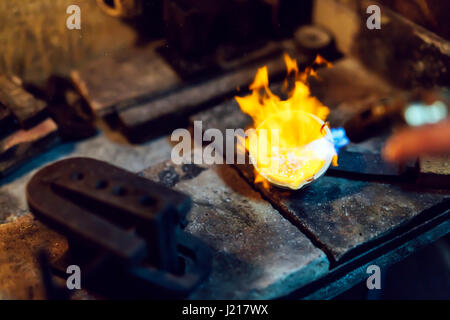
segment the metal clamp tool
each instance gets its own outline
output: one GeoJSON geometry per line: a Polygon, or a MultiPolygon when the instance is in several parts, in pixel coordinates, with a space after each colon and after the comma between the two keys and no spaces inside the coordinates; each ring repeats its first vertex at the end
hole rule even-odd
{"type": "Polygon", "coordinates": [[[186,224],[186,217],[191,205],[190,197],[101,161],[85,158],[73,158],[55,163],[37,172],[27,186],[27,197],[29,206],[36,217],[67,236],[73,263],[81,267],[84,287],[103,295],[120,298],[167,297],[183,297],[191,291],[208,275],[210,267],[209,252],[201,242],[183,231],[180,227],[186,224]]]}

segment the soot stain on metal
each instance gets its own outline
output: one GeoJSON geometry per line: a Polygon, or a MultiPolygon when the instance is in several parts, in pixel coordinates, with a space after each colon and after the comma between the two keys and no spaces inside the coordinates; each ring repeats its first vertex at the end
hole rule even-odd
{"type": "Polygon", "coordinates": [[[170,167],[158,173],[159,181],[159,182],[167,187],[173,187],[180,181],[180,177],[177,172],[176,172],[174,167],[170,167]]]}
{"type": "Polygon", "coordinates": [[[186,164],[182,165],[182,170],[184,174],[181,180],[189,180],[195,178],[201,174],[202,172],[206,170],[206,168],[203,168],[198,166],[194,164],[186,164]]]}

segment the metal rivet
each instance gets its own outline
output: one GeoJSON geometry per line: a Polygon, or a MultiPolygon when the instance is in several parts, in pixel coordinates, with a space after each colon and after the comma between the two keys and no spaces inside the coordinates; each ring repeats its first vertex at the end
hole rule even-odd
{"type": "Polygon", "coordinates": [[[155,203],[155,199],[152,198],[152,197],[145,195],[141,197],[140,200],[141,205],[148,206],[150,206],[154,204],[155,203]]]}
{"type": "Polygon", "coordinates": [[[96,189],[103,189],[107,188],[108,184],[108,182],[104,180],[101,180],[97,181],[97,182],[95,186],[96,189]]]}
{"type": "Polygon", "coordinates": [[[117,186],[113,188],[113,193],[118,196],[122,196],[126,194],[126,189],[124,187],[120,186],[117,186]]]}
{"type": "Polygon", "coordinates": [[[83,174],[79,172],[75,172],[74,174],[73,172],[71,176],[72,180],[76,180],[78,181],[83,179],[84,177],[84,175],[83,174]]]}

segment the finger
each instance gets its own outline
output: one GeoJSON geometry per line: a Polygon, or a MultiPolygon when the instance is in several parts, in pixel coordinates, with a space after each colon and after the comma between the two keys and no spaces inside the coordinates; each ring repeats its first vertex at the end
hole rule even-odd
{"type": "Polygon", "coordinates": [[[450,119],[448,119],[437,124],[422,126],[423,127],[403,129],[388,140],[383,151],[384,158],[391,162],[400,162],[425,155],[429,155],[446,154],[450,152],[450,119]]]}

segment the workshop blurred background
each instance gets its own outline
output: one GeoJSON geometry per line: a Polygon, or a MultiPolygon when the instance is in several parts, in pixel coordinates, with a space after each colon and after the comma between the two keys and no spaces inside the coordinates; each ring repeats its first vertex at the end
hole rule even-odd
{"type": "MultiPolygon", "coordinates": [[[[131,51],[156,41],[163,48],[162,55],[170,62],[179,60],[177,55],[196,62],[201,61],[198,73],[215,68],[209,54],[222,45],[221,41],[228,42],[230,37],[234,37],[231,50],[227,47],[225,61],[232,61],[235,56],[244,56],[262,43],[294,38],[302,48],[302,57],[308,57],[308,50],[319,50],[328,60],[335,61],[341,57],[354,57],[373,73],[381,77],[393,87],[406,91],[450,86],[450,1],[434,0],[380,0],[375,3],[382,5],[382,29],[370,30],[364,26],[368,15],[364,9],[374,1],[358,0],[314,0],[309,1],[281,0],[232,0],[228,1],[188,0],[133,1],[55,0],[24,0],[18,1],[2,0],[0,4],[0,74],[17,75],[29,87],[44,88],[50,76],[73,77],[73,71],[82,68],[89,62],[113,56],[126,59],[131,51]],[[67,7],[73,4],[81,6],[82,30],[67,30],[67,7]],[[224,13],[229,3],[240,10],[231,10],[231,18],[224,13]],[[222,19],[218,26],[204,17],[222,19]],[[301,29],[309,25],[320,26],[316,29],[301,29]],[[187,10],[190,6],[201,10],[187,10]],[[204,30],[210,28],[212,36],[204,30]],[[197,19],[203,23],[199,28],[197,19]],[[243,51],[235,50],[245,47],[243,51]]],[[[381,291],[369,292],[363,283],[340,295],[337,299],[450,299],[450,240],[447,236],[389,268],[383,278],[381,291]]],[[[195,76],[186,71],[186,65],[173,65],[184,79],[195,76]]]]}
{"type": "MultiPolygon", "coordinates": [[[[137,35],[132,25],[126,24],[112,16],[106,16],[95,0],[24,0],[19,3],[15,1],[1,1],[0,6],[0,44],[3,49],[0,53],[0,71],[15,74],[28,81],[41,81],[54,73],[66,74],[87,60],[104,55],[110,55],[121,50],[125,50],[136,43],[142,35],[137,35]],[[78,4],[82,11],[82,29],[78,32],[68,32],[66,25],[66,8],[72,4],[78,4]]],[[[281,1],[284,5],[284,14],[289,13],[288,25],[298,26],[312,22],[325,27],[334,35],[339,49],[345,54],[358,54],[370,66],[388,74],[393,66],[387,63],[400,56],[400,50],[419,50],[414,55],[419,55],[421,47],[411,48],[402,47],[402,42],[399,35],[403,33],[403,29],[387,27],[389,23],[398,23],[385,17],[386,33],[378,32],[367,45],[364,41],[353,42],[354,37],[367,30],[360,30],[360,7],[364,7],[359,0],[318,0],[314,1],[281,1]],[[379,39],[384,36],[392,38],[385,43],[379,39]],[[395,43],[395,48],[386,48],[386,43],[395,43]]],[[[430,0],[415,0],[411,1],[391,0],[378,1],[406,18],[447,40],[450,36],[450,23],[448,19],[449,5],[448,1],[430,0]]],[[[415,70],[419,72],[430,74],[434,72],[435,79],[449,80],[448,70],[442,75],[437,75],[436,69],[448,67],[448,60],[442,61],[429,61],[435,65],[431,70],[415,70]]],[[[164,22],[160,21],[159,26],[146,31],[161,37],[164,33],[164,22]]],[[[162,13],[158,14],[158,6],[153,5],[159,1],[148,1],[151,5],[153,19],[162,18],[162,13]]],[[[448,44],[436,44],[436,49],[448,54],[448,44]]],[[[399,75],[401,84],[412,85],[412,80],[403,78],[409,75],[399,75]]],[[[426,61],[414,67],[424,69],[429,67],[426,61]]],[[[267,4],[276,5],[279,0],[263,0],[267,4]]],[[[408,62],[396,61],[400,65],[408,62]]],[[[287,21],[284,15],[282,20],[287,21]]]]}

